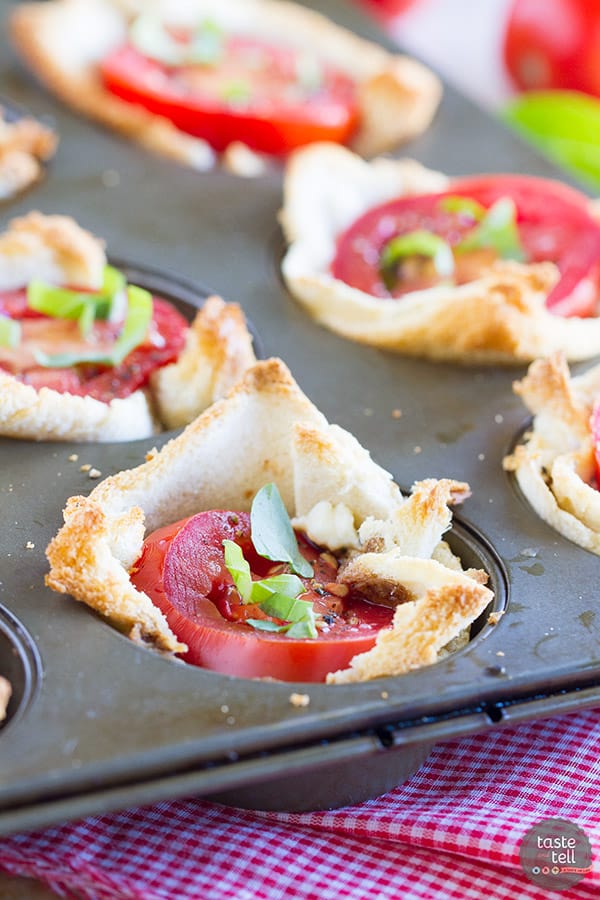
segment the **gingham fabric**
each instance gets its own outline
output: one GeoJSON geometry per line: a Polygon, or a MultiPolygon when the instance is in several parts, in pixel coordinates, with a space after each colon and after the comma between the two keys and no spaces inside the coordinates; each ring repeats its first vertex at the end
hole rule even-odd
{"type": "Polygon", "coordinates": [[[192,798],[85,820],[0,840],[0,869],[41,879],[61,897],[82,897],[91,900],[166,900],[197,898],[204,900],[366,900],[540,900],[554,897],[566,900],[592,900],[600,895],[600,713],[598,709],[437,745],[423,767],[409,780],[381,798],[338,811],[306,814],[262,813],[239,810],[192,798]],[[561,817],[577,823],[588,835],[594,852],[594,869],[575,887],[559,893],[537,888],[526,879],[519,865],[519,841],[531,825],[548,817],[561,817]]]}

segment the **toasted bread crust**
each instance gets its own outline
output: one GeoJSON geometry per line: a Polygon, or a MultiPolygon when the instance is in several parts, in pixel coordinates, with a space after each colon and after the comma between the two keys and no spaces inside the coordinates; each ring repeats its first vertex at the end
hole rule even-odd
{"type": "Polygon", "coordinates": [[[8,680],[0,675],[0,721],[5,720],[7,708],[12,693],[12,689],[8,680]]]}
{"type": "Polygon", "coordinates": [[[514,388],[534,416],[533,426],[523,442],[504,461],[505,469],[514,472],[518,483],[537,514],[566,538],[595,553],[600,554],[600,493],[591,483],[594,473],[594,442],[589,420],[594,406],[600,397],[600,366],[595,366],[582,376],[571,378],[565,359],[560,353],[535,361],[524,379],[515,383],[514,388]]]}
{"type": "MultiPolygon", "coordinates": [[[[215,156],[207,143],[181,132],[169,121],[119,99],[104,88],[97,70],[98,62],[125,39],[127,20],[141,9],[139,4],[114,0],[51,0],[51,2],[21,4],[11,16],[10,27],[14,43],[23,57],[41,80],[68,105],[154,151],[199,169],[210,168],[215,156]],[[86,16],[93,16],[94,29],[86,28],[86,16]]],[[[308,47],[326,61],[339,67],[357,80],[361,125],[355,139],[356,150],[366,154],[382,152],[416,135],[426,128],[433,117],[441,96],[441,83],[424,65],[403,56],[394,55],[338,26],[319,14],[293,3],[257,0],[190,0],[185,11],[187,21],[207,16],[236,30],[280,42],[283,34],[292,45],[308,47]]],[[[175,15],[167,2],[158,2],[154,4],[159,14],[169,19],[175,15]]]]}
{"type": "MultiPolygon", "coordinates": [[[[491,599],[491,592],[482,586],[483,573],[465,573],[440,537],[450,524],[447,506],[469,492],[466,484],[431,479],[415,486],[413,504],[421,513],[412,517],[413,529],[404,533],[390,525],[412,500],[405,501],[390,475],[374,463],[354,438],[338,426],[331,425],[300,390],[282,361],[274,359],[255,364],[223,400],[216,402],[178,436],[136,468],[115,474],[98,484],[88,497],[71,498],[64,512],[65,524],[46,550],[51,568],[46,582],[57,591],[74,595],[125,630],[164,651],[179,652],[182,648],[161,613],[152,607],[149,598],[132,587],[128,575],[141,552],[144,533],[208,508],[248,510],[257,491],[266,483],[276,481],[290,515],[300,515],[323,500],[335,507],[343,504],[359,530],[365,521],[371,521],[371,533],[391,531],[389,553],[355,551],[344,572],[344,581],[372,574],[366,563],[389,557],[418,567],[425,589],[433,592],[421,606],[427,613],[427,652],[410,656],[410,666],[434,661],[438,650],[458,635],[491,599]],[[419,554],[436,555],[431,569],[422,570],[419,554]],[[419,529],[426,534],[420,542],[412,532],[419,529]],[[434,522],[427,521],[426,510],[432,511],[434,522]]],[[[394,654],[391,669],[387,663],[359,669],[365,678],[407,670],[403,656],[394,654]]],[[[340,676],[340,680],[355,680],[355,674],[340,676]]],[[[403,581],[398,582],[398,596],[403,589],[403,581]]],[[[392,566],[392,581],[399,574],[392,566]]]]}
{"type": "Polygon", "coordinates": [[[451,183],[443,174],[426,169],[412,161],[376,159],[368,163],[338,145],[320,144],[296,152],[289,162],[284,183],[284,203],[280,218],[289,246],[281,268],[292,294],[318,322],[349,339],[408,354],[469,364],[489,363],[514,364],[562,350],[570,360],[586,359],[600,353],[600,319],[555,316],[546,309],[546,297],[558,279],[558,270],[551,262],[526,265],[506,261],[495,263],[485,275],[458,287],[441,286],[405,294],[400,301],[380,299],[345,284],[329,274],[338,236],[367,210],[396,197],[442,191],[451,183]]]}
{"type": "MultiPolygon", "coordinates": [[[[216,399],[221,398],[255,360],[251,337],[247,329],[243,313],[238,305],[226,303],[218,297],[210,297],[189,327],[185,348],[176,362],[160,369],[152,376],[150,388],[136,391],[128,397],[105,403],[90,397],[80,397],[46,388],[37,390],[0,369],[0,435],[35,440],[117,441],[144,438],[164,428],[175,428],[188,423],[216,399]]],[[[97,288],[101,285],[106,258],[103,243],[68,217],[32,213],[12,221],[7,231],[0,235],[0,291],[23,287],[34,277],[60,284],[97,288]]]]}
{"type": "Polygon", "coordinates": [[[4,112],[0,107],[0,200],[4,200],[12,197],[36,181],[42,172],[42,164],[54,154],[58,140],[54,132],[34,119],[26,117],[10,122],[4,117],[4,112]]]}

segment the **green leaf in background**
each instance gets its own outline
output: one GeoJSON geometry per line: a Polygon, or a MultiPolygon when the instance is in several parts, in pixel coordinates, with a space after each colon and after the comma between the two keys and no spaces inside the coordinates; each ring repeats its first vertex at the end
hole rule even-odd
{"type": "Polygon", "coordinates": [[[600,190],[600,100],[577,91],[541,91],[524,93],[509,103],[502,113],[503,119],[551,159],[571,173],[582,178],[593,188],[600,190]]]}

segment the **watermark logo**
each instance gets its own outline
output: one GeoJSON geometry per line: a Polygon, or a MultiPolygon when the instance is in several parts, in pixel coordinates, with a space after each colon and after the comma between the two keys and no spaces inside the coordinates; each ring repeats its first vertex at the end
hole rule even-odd
{"type": "Polygon", "coordinates": [[[592,859],[591,845],[584,831],[574,822],[560,818],[548,818],[537,823],[528,830],[521,843],[519,852],[521,865],[528,879],[536,885],[552,891],[563,891],[579,883],[591,869],[592,859]]]}

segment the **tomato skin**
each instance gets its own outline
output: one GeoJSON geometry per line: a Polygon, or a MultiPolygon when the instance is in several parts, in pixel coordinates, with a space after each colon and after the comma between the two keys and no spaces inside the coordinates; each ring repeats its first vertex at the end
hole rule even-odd
{"type": "Polygon", "coordinates": [[[370,209],[350,226],[338,239],[336,254],[331,266],[333,276],[356,288],[379,297],[399,296],[402,292],[402,284],[392,296],[383,283],[379,271],[379,257],[383,246],[392,236],[424,228],[435,232],[454,246],[472,226],[462,214],[440,211],[440,202],[444,197],[460,195],[477,201],[487,208],[502,197],[511,197],[517,206],[517,220],[521,241],[529,262],[552,261],[558,265],[562,277],[547,297],[547,308],[557,316],[596,316],[600,289],[600,227],[588,213],[588,197],[559,182],[527,176],[513,175],[483,175],[454,180],[447,191],[436,194],[403,197],[370,209]]]}
{"type": "Polygon", "coordinates": [[[339,73],[329,72],[326,76],[326,87],[321,97],[317,96],[303,103],[275,104],[268,101],[239,106],[233,106],[215,97],[183,90],[172,82],[167,69],[159,63],[146,58],[132,47],[127,45],[113,52],[99,64],[105,87],[125,101],[139,105],[170,120],[182,131],[205,140],[219,153],[234,141],[241,141],[256,152],[279,156],[305,144],[321,141],[347,142],[358,126],[358,110],[353,87],[349,79],[339,73]]]}
{"type": "Polygon", "coordinates": [[[600,96],[600,3],[596,0],[552,0],[548,3],[537,0],[513,0],[507,20],[503,46],[503,54],[506,67],[517,87],[523,90],[558,88],[576,90],[600,96]]]}
{"type": "MultiPolygon", "coordinates": [[[[189,663],[223,673],[247,678],[270,677],[285,681],[323,682],[327,673],[346,667],[355,655],[373,647],[379,628],[390,626],[392,609],[366,604],[359,598],[350,601],[349,609],[359,615],[369,606],[364,626],[338,632],[320,633],[318,639],[294,639],[282,634],[260,631],[244,624],[242,617],[230,621],[222,615],[233,580],[224,566],[222,539],[234,540],[241,548],[254,573],[264,578],[274,567],[281,567],[257,555],[250,540],[250,519],[247,513],[211,510],[159,529],[146,539],[142,553],[132,570],[131,581],[140,590],[144,591],[165,615],[172,630],[190,648],[183,658],[189,663]]],[[[300,546],[306,556],[318,556],[318,550],[313,550],[301,541],[300,546]]],[[[241,610],[251,609],[253,618],[258,607],[242,605],[241,610]]]]}
{"type": "MultiPolygon", "coordinates": [[[[56,369],[35,365],[29,366],[23,371],[10,371],[20,380],[38,390],[42,387],[47,387],[62,393],[91,397],[107,403],[116,398],[125,398],[147,383],[153,371],[177,359],[184,345],[188,324],[184,317],[167,301],[154,297],[153,302],[152,330],[160,339],[161,346],[154,346],[149,339],[130,352],[122,363],[113,367],[85,364],[63,369],[56,369]]],[[[49,318],[28,308],[26,289],[0,294],[0,312],[20,320],[34,319],[41,320],[49,318]]]]}

